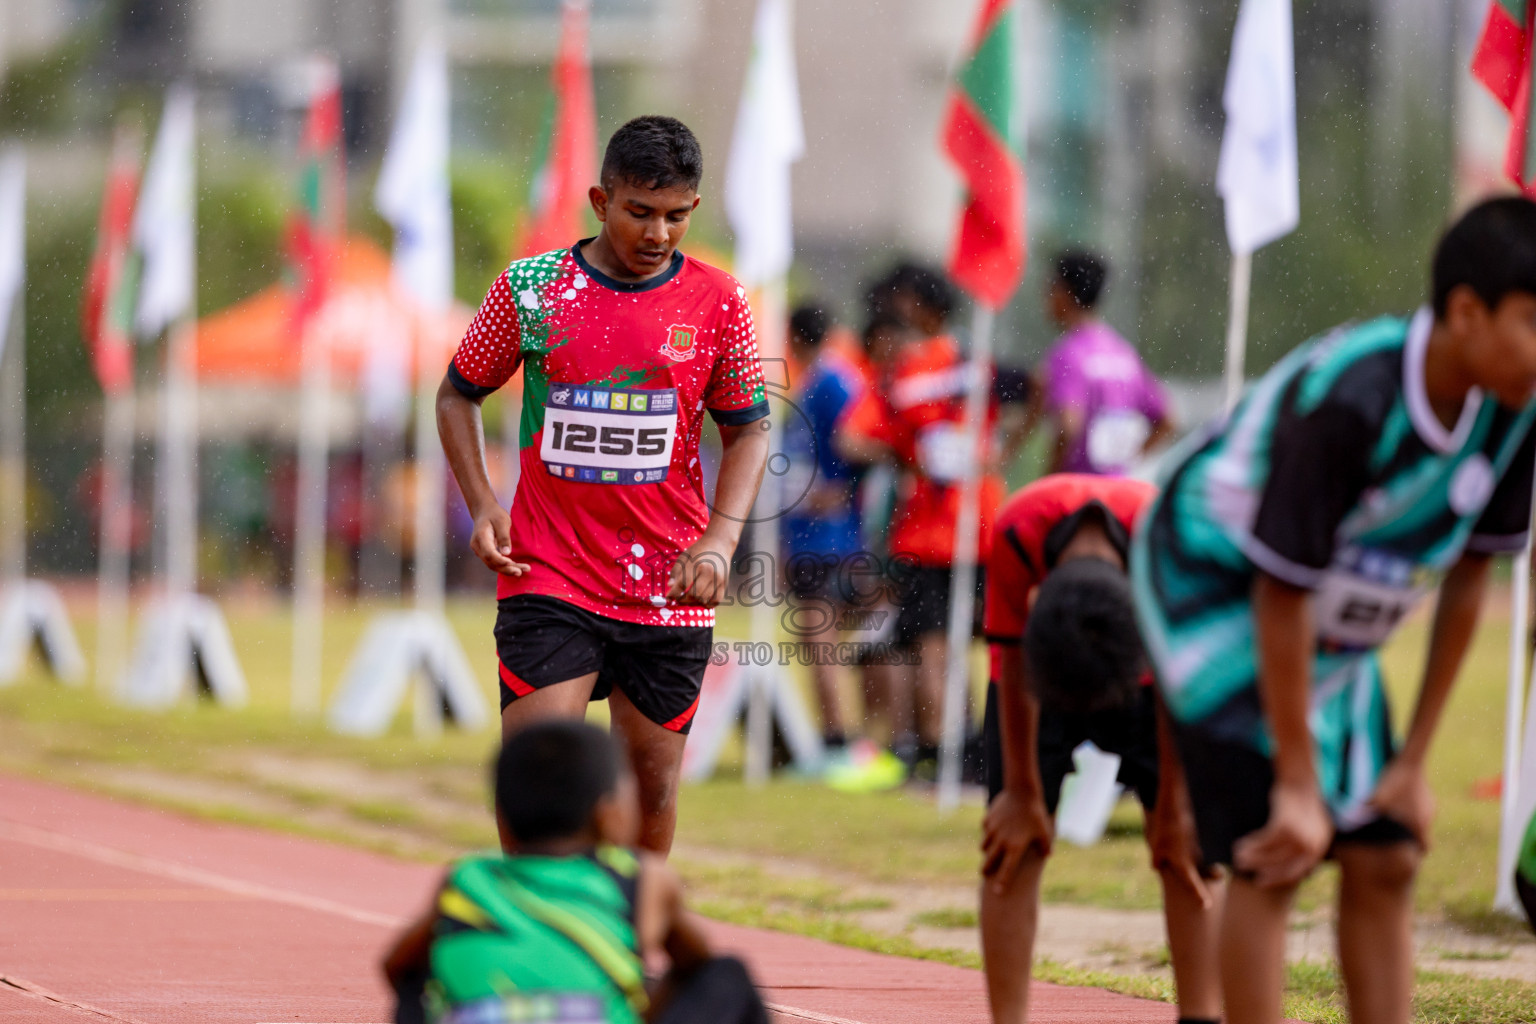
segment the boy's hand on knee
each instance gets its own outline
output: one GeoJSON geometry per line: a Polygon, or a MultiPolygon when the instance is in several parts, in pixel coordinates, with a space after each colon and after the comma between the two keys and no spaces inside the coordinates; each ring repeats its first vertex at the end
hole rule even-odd
{"type": "Polygon", "coordinates": [[[1049,856],[1054,830],[1043,800],[1038,796],[1020,798],[1005,788],[991,803],[984,819],[981,847],[983,854],[982,874],[999,894],[1007,889],[1024,858],[1032,853],[1041,858],[1049,856]]]}
{"type": "Polygon", "coordinates": [[[1257,885],[1268,888],[1281,888],[1297,884],[1313,870],[1325,855],[1332,840],[1334,828],[1330,814],[1314,784],[1277,782],[1272,789],[1270,816],[1265,826],[1237,841],[1233,846],[1235,867],[1252,874],[1257,885]]]}
{"type": "Polygon", "coordinates": [[[1153,869],[1170,881],[1178,882],[1194,894],[1204,909],[1213,907],[1213,899],[1202,875],[1197,835],[1194,820],[1187,807],[1169,806],[1177,803],[1169,794],[1159,797],[1156,809],[1147,816],[1147,837],[1153,869]]]}
{"type": "Polygon", "coordinates": [[[1434,799],[1421,765],[1397,758],[1389,764],[1378,781],[1376,788],[1368,802],[1378,812],[1408,828],[1423,849],[1429,848],[1429,831],[1435,809],[1434,799]]]}

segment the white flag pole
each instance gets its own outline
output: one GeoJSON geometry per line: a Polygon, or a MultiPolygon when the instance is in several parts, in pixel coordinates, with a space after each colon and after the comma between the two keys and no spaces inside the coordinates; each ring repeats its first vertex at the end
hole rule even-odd
{"type": "Polygon", "coordinates": [[[1243,389],[1245,377],[1245,356],[1249,309],[1252,266],[1252,254],[1248,252],[1234,252],[1232,256],[1229,301],[1229,321],[1226,342],[1225,367],[1225,409],[1229,411],[1236,405],[1243,389]]]}
{"type": "Polygon", "coordinates": [[[952,564],[950,608],[937,801],[941,813],[958,807],[961,787],[961,771],[970,670],[970,657],[975,607],[975,584],[980,531],[979,494],[982,475],[984,421],[991,385],[990,363],[995,314],[990,308],[978,303],[973,323],[972,350],[968,366],[963,449],[968,453],[961,488],[952,564]]]}
{"type": "Polygon", "coordinates": [[[13,145],[0,152],[0,514],[0,584],[20,586],[26,574],[26,482],[25,431],[26,376],[23,303],[25,275],[25,167],[21,147],[13,145]]]}
{"type": "Polygon", "coordinates": [[[418,372],[415,429],[416,461],[414,594],[417,610],[436,615],[443,614],[445,599],[445,457],[436,426],[436,393],[442,374],[436,342],[436,320],[433,316],[429,329],[420,330],[417,356],[418,372]]]}
{"type": "Polygon", "coordinates": [[[134,323],[140,337],[153,338],[166,333],[161,427],[157,451],[157,509],[163,529],[164,597],[140,627],[140,640],[119,694],[125,701],[147,707],[165,707],[179,700],[194,680],[222,703],[237,707],[246,700],[246,683],[220,610],[212,602],[196,594],[198,541],[196,341],[196,135],[194,94],[188,84],[172,85],[140,190],[133,221],[134,245],[145,256],[134,323]]]}
{"type": "Polygon", "coordinates": [[[132,523],[131,488],[132,457],[135,438],[136,398],[132,380],[119,393],[109,392],[105,397],[103,416],[103,449],[99,543],[97,650],[97,687],[104,693],[115,687],[125,665],[128,652],[129,632],[130,555],[132,523]]]}
{"type": "Polygon", "coordinates": [[[294,715],[311,716],[320,712],[324,606],[326,499],[329,429],[330,354],[313,316],[306,326],[303,337],[296,501],[294,570],[294,620],[291,677],[291,708],[294,715]]]}
{"type": "Polygon", "coordinates": [[[198,540],[197,498],[197,386],[195,381],[196,335],[195,320],[189,309],[172,328],[168,338],[165,407],[165,451],[168,465],[165,514],[167,538],[166,584],[169,594],[176,598],[196,593],[197,581],[196,556],[198,540]]]}
{"type": "MultiPolygon", "coordinates": [[[[787,320],[787,274],[793,259],[792,165],[803,155],[805,144],[795,60],[792,0],[759,0],[753,28],[752,47],[726,167],[724,204],[735,238],[736,275],[746,287],[760,289],[759,353],[765,361],[782,360],[787,320]]],[[[747,744],[745,774],[749,786],[765,783],[770,773],[773,706],[790,698],[783,691],[783,677],[766,666],[748,666],[747,744]]],[[[779,481],[772,458],[754,506],[754,544],[765,566],[777,567],[779,554],[779,481]]],[[[751,634],[755,645],[772,644],[778,634],[776,608],[760,603],[751,612],[751,634]]],[[[770,453],[781,448],[782,423],[771,422],[770,453]]]]}
{"type": "MultiPolygon", "coordinates": [[[[1525,829],[1536,812],[1536,713],[1531,712],[1536,706],[1536,673],[1533,673],[1527,692],[1525,705],[1524,738],[1514,776],[1505,778],[1505,791],[1513,796],[1509,805],[1511,813],[1507,829],[1501,835],[1501,843],[1498,885],[1513,888],[1513,875],[1525,829]]],[[[1519,915],[1520,908],[1511,890],[1506,901],[1497,908],[1519,915]]],[[[1516,720],[1509,723],[1512,729],[1516,720]]]]}
{"type": "Polygon", "coordinates": [[[409,690],[417,734],[432,734],[442,729],[445,712],[466,729],[478,728],[490,720],[476,677],[445,614],[445,461],[436,425],[436,392],[445,367],[440,344],[444,316],[452,305],[454,260],[449,172],[450,147],[449,56],[439,40],[429,33],[415,60],[375,191],[375,206],[395,230],[393,277],[396,287],[414,300],[415,416],[414,611],[383,614],[372,623],[343,679],[329,715],[331,727],[346,732],[374,732],[385,726],[409,690]]]}
{"type": "Polygon", "coordinates": [[[1224,201],[1225,228],[1232,256],[1225,368],[1225,401],[1228,411],[1236,404],[1243,388],[1253,252],[1292,231],[1299,223],[1299,184],[1291,0],[1242,0],[1234,33],[1223,98],[1226,121],[1217,171],[1217,189],[1224,201]]]}
{"type": "Polygon", "coordinates": [[[9,586],[20,586],[26,574],[25,356],[22,298],[19,289],[7,315],[0,325],[0,377],[4,385],[0,395],[0,484],[3,488],[3,499],[0,503],[3,525],[0,530],[0,581],[9,586]]]}
{"type": "MultiPolygon", "coordinates": [[[[1494,909],[1510,913],[1519,913],[1519,907],[1513,883],[1513,873],[1525,822],[1518,816],[1522,796],[1536,798],[1536,786],[1530,794],[1522,792],[1521,765],[1521,725],[1524,709],[1522,703],[1526,681],[1526,656],[1529,639],[1529,619],[1531,584],[1531,562],[1536,534],[1528,534],[1526,543],[1514,562],[1509,630],[1504,750],[1501,795],[1500,836],[1497,861],[1494,909]]],[[[1536,502],[1536,487],[1533,487],[1533,502],[1536,502]]],[[[1531,681],[1536,685],[1536,674],[1531,681]]]]}
{"type": "MultiPolygon", "coordinates": [[[[750,786],[759,786],[767,782],[771,774],[773,707],[769,677],[773,675],[771,668],[753,665],[747,707],[745,781],[750,786]]],[[[756,550],[762,553],[761,565],[777,567],[780,548],[779,513],[781,509],[779,475],[766,471],[754,507],[759,513],[754,515],[753,534],[756,550]]],[[[761,301],[761,323],[758,328],[760,356],[767,361],[782,360],[787,324],[787,284],[781,277],[763,290],[761,301]]],[[[776,650],[778,634],[778,609],[764,599],[752,605],[750,627],[754,648],[761,649],[764,644],[776,650]]],[[[782,451],[782,418],[770,421],[770,452],[782,451]]]]}

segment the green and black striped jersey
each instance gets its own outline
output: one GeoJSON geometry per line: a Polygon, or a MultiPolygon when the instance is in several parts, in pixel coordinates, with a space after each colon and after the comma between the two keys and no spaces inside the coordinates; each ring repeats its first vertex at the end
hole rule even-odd
{"type": "Polygon", "coordinates": [[[1436,417],[1425,392],[1424,359],[1433,320],[1427,309],[1410,319],[1386,318],[1336,329],[1299,347],[1252,385],[1229,417],[1170,457],[1162,494],[1141,523],[1132,554],[1134,584],[1145,641],[1174,718],[1228,739],[1269,748],[1256,691],[1255,629],[1249,594],[1258,571],[1313,591],[1318,640],[1314,671],[1314,711],[1325,708],[1416,602],[1465,551],[1492,553],[1520,550],[1530,523],[1535,405],[1510,411],[1474,388],[1449,430],[1436,417]]]}

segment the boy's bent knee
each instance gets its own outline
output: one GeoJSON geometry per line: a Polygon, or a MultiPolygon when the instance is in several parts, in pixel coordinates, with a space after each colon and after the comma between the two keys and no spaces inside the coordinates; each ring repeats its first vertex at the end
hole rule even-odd
{"type": "Polygon", "coordinates": [[[1404,841],[1381,845],[1373,845],[1349,843],[1340,845],[1334,852],[1349,883],[1378,891],[1397,891],[1409,888],[1413,885],[1423,856],[1422,850],[1416,843],[1404,841]]]}

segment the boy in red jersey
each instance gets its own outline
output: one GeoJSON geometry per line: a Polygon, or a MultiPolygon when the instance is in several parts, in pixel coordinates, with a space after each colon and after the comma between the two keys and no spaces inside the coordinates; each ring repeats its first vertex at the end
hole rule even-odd
{"type": "Polygon", "coordinates": [[[1136,792],[1143,805],[1153,866],[1161,875],[1166,923],[1182,1023],[1213,1022],[1221,1015],[1215,899],[1199,864],[1193,820],[1168,726],[1147,674],[1126,571],[1127,548],[1135,521],[1154,499],[1154,487],[1141,481],[1075,474],[1045,476],[1011,496],[998,511],[987,569],[985,620],[992,667],[984,730],[990,803],[984,824],[980,923],[989,997],[995,1024],[1021,1024],[1025,1019],[1042,872],[1053,842],[1053,817],[1066,775],[1073,771],[1073,751],[1085,740],[1121,758],[1119,781],[1136,792]]]}
{"type": "Polygon", "coordinates": [[[461,343],[438,394],[438,423],[446,454],[475,522],[471,548],[499,577],[496,629],[504,734],[541,717],[582,717],[590,699],[609,699],[613,728],[622,735],[639,784],[642,815],[640,846],[665,853],[673,840],[678,769],[711,649],[714,607],[725,595],[730,558],[759,486],[768,451],[767,406],[751,314],[744,290],[732,277],[677,251],[698,201],[703,159],[693,133],[676,119],[647,115],[624,124],[609,141],[599,183],[589,193],[602,233],[567,248],[515,262],[496,280],[461,343]],[[510,513],[499,505],[486,472],[480,402],[521,368],[524,374],[520,483],[510,513]],[[713,504],[706,504],[698,447],[706,408],[719,427],[724,449],[713,504]]]}
{"type": "MultiPolygon", "coordinates": [[[[957,516],[961,497],[958,482],[964,470],[964,412],[969,366],[946,326],[955,305],[955,293],[944,275],[917,264],[902,264],[879,287],[886,292],[881,300],[914,332],[894,356],[884,388],[867,392],[840,423],[835,442],[843,456],[853,462],[891,461],[902,470],[889,539],[892,581],[897,592],[896,643],[914,656],[905,688],[914,695],[916,747],[904,753],[914,761],[919,777],[936,774],[948,647],[948,628],[957,516]]],[[[982,449],[990,454],[979,487],[980,538],[977,563],[985,565],[992,516],[1004,494],[1004,482],[995,469],[1012,458],[992,444],[1002,404],[1022,405],[1028,398],[1028,384],[1013,375],[994,373],[982,449]]],[[[976,574],[978,622],[983,574],[976,574]]]]}

